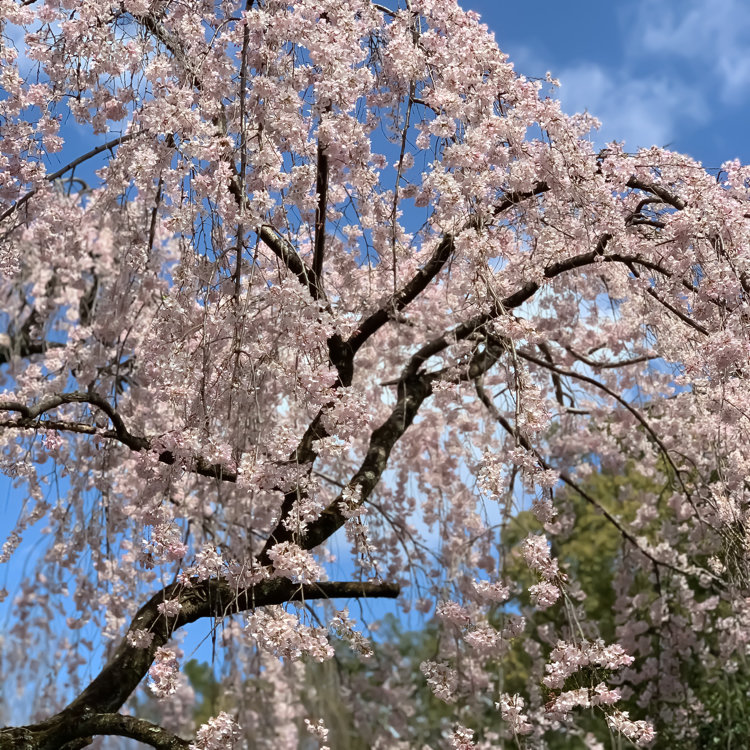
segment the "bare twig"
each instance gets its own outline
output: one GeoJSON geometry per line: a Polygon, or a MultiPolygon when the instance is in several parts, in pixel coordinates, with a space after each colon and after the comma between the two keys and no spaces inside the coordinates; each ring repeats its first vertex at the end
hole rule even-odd
{"type": "MultiPolygon", "coordinates": [[[[110,150],[143,134],[143,130],[122,135],[105,143],[98,146],[84,154],[78,157],[53,173],[47,175],[45,179],[49,182],[51,182],[59,178],[67,172],[84,162],[105,151],[110,150]]],[[[8,217],[16,211],[38,193],[39,188],[35,188],[27,193],[1,214],[0,215],[0,222],[8,217]]]]}
{"type": "Polygon", "coordinates": [[[642,554],[655,564],[662,566],[684,575],[691,574],[671,564],[657,559],[649,552],[643,548],[633,534],[611,513],[597,500],[584,490],[564,471],[557,471],[548,464],[526,436],[519,430],[514,428],[510,423],[498,410],[486,392],[480,380],[475,380],[475,388],[478,396],[493,417],[503,428],[512,437],[526,450],[533,453],[541,468],[546,471],[551,470],[555,471],[563,482],[574,490],[585,500],[599,511],[619,532],[630,543],[642,554]]]}

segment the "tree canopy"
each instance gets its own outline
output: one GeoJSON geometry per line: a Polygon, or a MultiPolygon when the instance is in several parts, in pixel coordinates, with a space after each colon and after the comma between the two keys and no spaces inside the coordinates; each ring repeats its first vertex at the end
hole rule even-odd
{"type": "Polygon", "coordinates": [[[689,157],[656,147],[629,154],[620,143],[593,148],[591,115],[565,115],[551,92],[557,82],[519,76],[478,18],[451,0],[204,0],[0,0],[0,329],[0,469],[13,483],[11,524],[0,562],[13,567],[25,538],[35,553],[14,591],[0,657],[6,695],[19,688],[33,705],[24,725],[0,730],[0,748],[75,750],[100,735],[126,736],[156,748],[290,747],[328,740],[322,702],[293,700],[308,665],[328,663],[345,644],[360,660],[383,660],[382,676],[367,690],[340,689],[341,717],[370,711],[372,748],[414,747],[409,726],[435,715],[445,729],[430,741],[448,748],[544,747],[606,727],[619,742],[701,745],[728,709],[709,681],[741,672],[750,635],[748,581],[750,170],[733,161],[712,174],[689,157]],[[418,650],[369,643],[357,603],[395,597],[403,611],[435,613],[420,679],[430,696],[404,679],[418,650]],[[191,623],[220,650],[227,709],[193,727],[191,691],[176,638],[191,623]],[[120,710],[143,681],[163,703],[157,721],[120,710]],[[592,475],[627,476],[628,492],[597,492],[592,475]]]}

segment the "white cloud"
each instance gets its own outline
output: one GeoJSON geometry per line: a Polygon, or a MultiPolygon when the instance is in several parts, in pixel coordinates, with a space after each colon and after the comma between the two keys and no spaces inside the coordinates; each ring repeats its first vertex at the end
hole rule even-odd
{"type": "Polygon", "coordinates": [[[679,63],[682,76],[693,80],[696,87],[717,89],[724,103],[744,102],[750,89],[750,4],[743,0],[686,0],[677,7],[642,0],[630,29],[631,43],[628,47],[635,56],[648,55],[647,59],[670,58],[679,63]]]}
{"type": "Polygon", "coordinates": [[[564,110],[570,113],[587,111],[602,122],[602,128],[593,136],[598,146],[614,140],[624,140],[628,149],[668,145],[677,134],[680,126],[685,120],[700,122],[705,119],[705,110],[701,103],[701,97],[684,84],[661,77],[640,77],[629,74],[622,69],[613,70],[592,63],[572,67],[554,72],[561,82],[559,96],[564,110]]]}
{"type": "MultiPolygon", "coordinates": [[[[711,89],[698,88],[694,81],[686,77],[676,65],[654,65],[650,45],[657,43],[659,34],[639,27],[648,26],[649,19],[641,13],[647,8],[654,8],[653,3],[642,0],[642,6],[634,5],[635,12],[621,18],[622,32],[626,38],[624,55],[605,60],[581,60],[559,66],[549,55],[548,50],[521,42],[514,42],[511,59],[517,71],[524,74],[542,77],[547,69],[562,82],[561,88],[556,93],[567,113],[587,111],[601,121],[603,127],[591,135],[598,147],[615,140],[625,141],[628,149],[655,145],[664,146],[676,140],[684,133],[685,125],[703,124],[709,120],[710,112],[706,102],[710,99],[711,89]]],[[[677,60],[670,51],[665,49],[663,54],[677,60]]],[[[750,54],[746,64],[750,75],[750,54]]]]}

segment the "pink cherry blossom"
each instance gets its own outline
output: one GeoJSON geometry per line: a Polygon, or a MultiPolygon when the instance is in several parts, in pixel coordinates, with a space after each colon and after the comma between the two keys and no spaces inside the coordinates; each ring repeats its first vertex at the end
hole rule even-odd
{"type": "Polygon", "coordinates": [[[511,730],[514,734],[523,735],[530,733],[532,728],[528,721],[528,717],[524,710],[524,699],[518,695],[512,695],[505,693],[501,697],[500,702],[496,704],[504,721],[508,722],[511,730]]]}
{"type": "Polygon", "coordinates": [[[156,652],[153,663],[150,668],[148,674],[151,679],[149,686],[154,694],[160,698],[164,698],[174,693],[177,688],[177,677],[179,673],[179,664],[177,660],[176,654],[173,650],[163,647],[159,647],[156,652]]]}
{"type": "Polygon", "coordinates": [[[239,728],[231,716],[223,711],[216,716],[211,718],[199,728],[196,734],[195,742],[190,745],[191,750],[231,750],[239,741],[240,735],[239,728]]]}

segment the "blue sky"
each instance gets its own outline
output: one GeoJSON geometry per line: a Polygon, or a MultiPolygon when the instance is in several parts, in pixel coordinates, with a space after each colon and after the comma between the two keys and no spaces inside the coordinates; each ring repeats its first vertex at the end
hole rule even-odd
{"type": "Polygon", "coordinates": [[[729,159],[738,158],[744,163],[750,162],[750,142],[747,136],[747,123],[750,118],[750,4],[744,0],[632,0],[609,2],[605,0],[538,0],[522,3],[499,0],[459,0],[464,8],[476,10],[520,73],[542,78],[548,70],[563,84],[558,92],[566,112],[587,110],[604,123],[595,141],[625,140],[627,149],[658,144],[688,154],[712,169],[729,159]]]}

